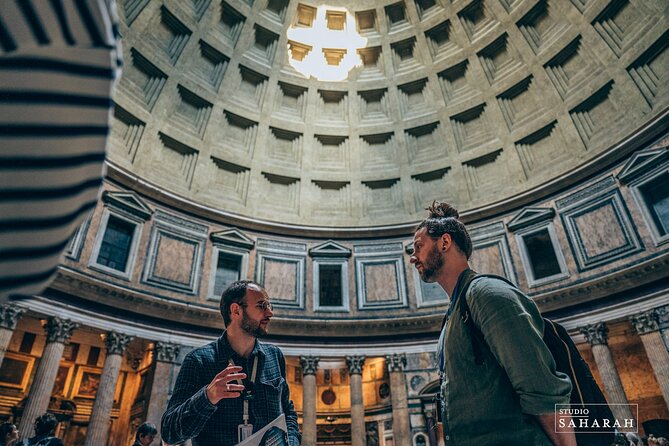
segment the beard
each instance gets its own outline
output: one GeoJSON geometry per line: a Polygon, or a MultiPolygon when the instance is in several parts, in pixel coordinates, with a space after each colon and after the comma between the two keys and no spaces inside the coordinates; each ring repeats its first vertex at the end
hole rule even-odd
{"type": "Polygon", "coordinates": [[[442,256],[441,257],[440,253],[435,243],[426,260],[422,265],[423,267],[422,272],[420,272],[420,276],[423,281],[428,283],[432,283],[436,280],[436,276],[439,270],[443,267],[444,263],[442,256]]]}
{"type": "Polygon", "coordinates": [[[241,323],[241,329],[248,334],[257,338],[263,337],[268,334],[267,330],[261,327],[260,323],[250,318],[244,309],[243,313],[243,317],[241,323]]]}

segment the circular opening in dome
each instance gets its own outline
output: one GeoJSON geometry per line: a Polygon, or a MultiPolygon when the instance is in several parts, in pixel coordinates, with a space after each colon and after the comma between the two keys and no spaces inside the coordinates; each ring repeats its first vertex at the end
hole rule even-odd
{"type": "Polygon", "coordinates": [[[351,70],[362,65],[362,60],[358,51],[366,46],[367,38],[363,37],[357,32],[354,17],[346,8],[327,6],[312,7],[300,4],[298,8],[297,21],[287,29],[289,56],[289,62],[292,67],[307,78],[312,77],[322,81],[343,81],[347,79],[351,70]]]}

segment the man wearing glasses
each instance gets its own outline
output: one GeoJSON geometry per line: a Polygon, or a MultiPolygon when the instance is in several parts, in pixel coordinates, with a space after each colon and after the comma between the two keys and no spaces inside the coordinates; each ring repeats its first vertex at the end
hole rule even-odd
{"type": "Polygon", "coordinates": [[[289,446],[298,446],[301,440],[296,415],[287,384],[285,358],[278,347],[257,341],[267,333],[267,328],[273,313],[267,292],[259,285],[251,281],[235,281],[223,292],[220,304],[220,310],[227,328],[218,340],[192,351],[185,357],[167,409],[162,418],[161,433],[163,440],[170,444],[180,443],[192,438],[192,446],[215,445],[227,446],[236,444],[251,433],[260,430],[281,414],[285,414],[289,446]]]}

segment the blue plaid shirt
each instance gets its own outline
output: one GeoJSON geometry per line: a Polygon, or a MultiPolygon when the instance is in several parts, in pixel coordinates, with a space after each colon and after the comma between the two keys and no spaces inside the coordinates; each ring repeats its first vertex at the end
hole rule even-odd
{"type": "Polygon", "coordinates": [[[254,432],[268,424],[283,412],[286,418],[289,446],[299,446],[301,439],[295,410],[289,394],[289,388],[285,379],[286,373],[285,358],[278,347],[257,341],[248,361],[238,356],[228,344],[226,331],[218,340],[190,352],[185,358],[176,382],[173,394],[161,421],[161,436],[168,444],[177,444],[192,438],[192,446],[230,446],[238,443],[237,426],[242,423],[243,397],[224,399],[212,406],[206,395],[206,387],[218,373],[227,367],[229,359],[232,358],[235,364],[244,367],[244,372],[250,377],[250,372],[245,365],[252,365],[254,356],[258,355],[258,370],[253,392],[254,396],[249,405],[250,422],[254,427],[254,432]]]}

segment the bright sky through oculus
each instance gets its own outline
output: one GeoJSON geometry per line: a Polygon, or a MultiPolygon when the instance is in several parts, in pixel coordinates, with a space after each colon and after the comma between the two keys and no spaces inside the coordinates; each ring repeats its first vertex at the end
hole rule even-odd
{"type": "Polygon", "coordinates": [[[341,81],[346,80],[350,70],[363,64],[357,50],[365,47],[367,39],[357,34],[354,16],[345,9],[322,5],[318,7],[311,27],[296,25],[290,26],[287,32],[289,44],[289,62],[296,70],[308,78],[312,76],[321,81],[341,81]],[[330,14],[331,27],[344,29],[328,29],[328,14],[330,14]],[[342,16],[346,16],[343,26],[338,26],[342,16]]]}

